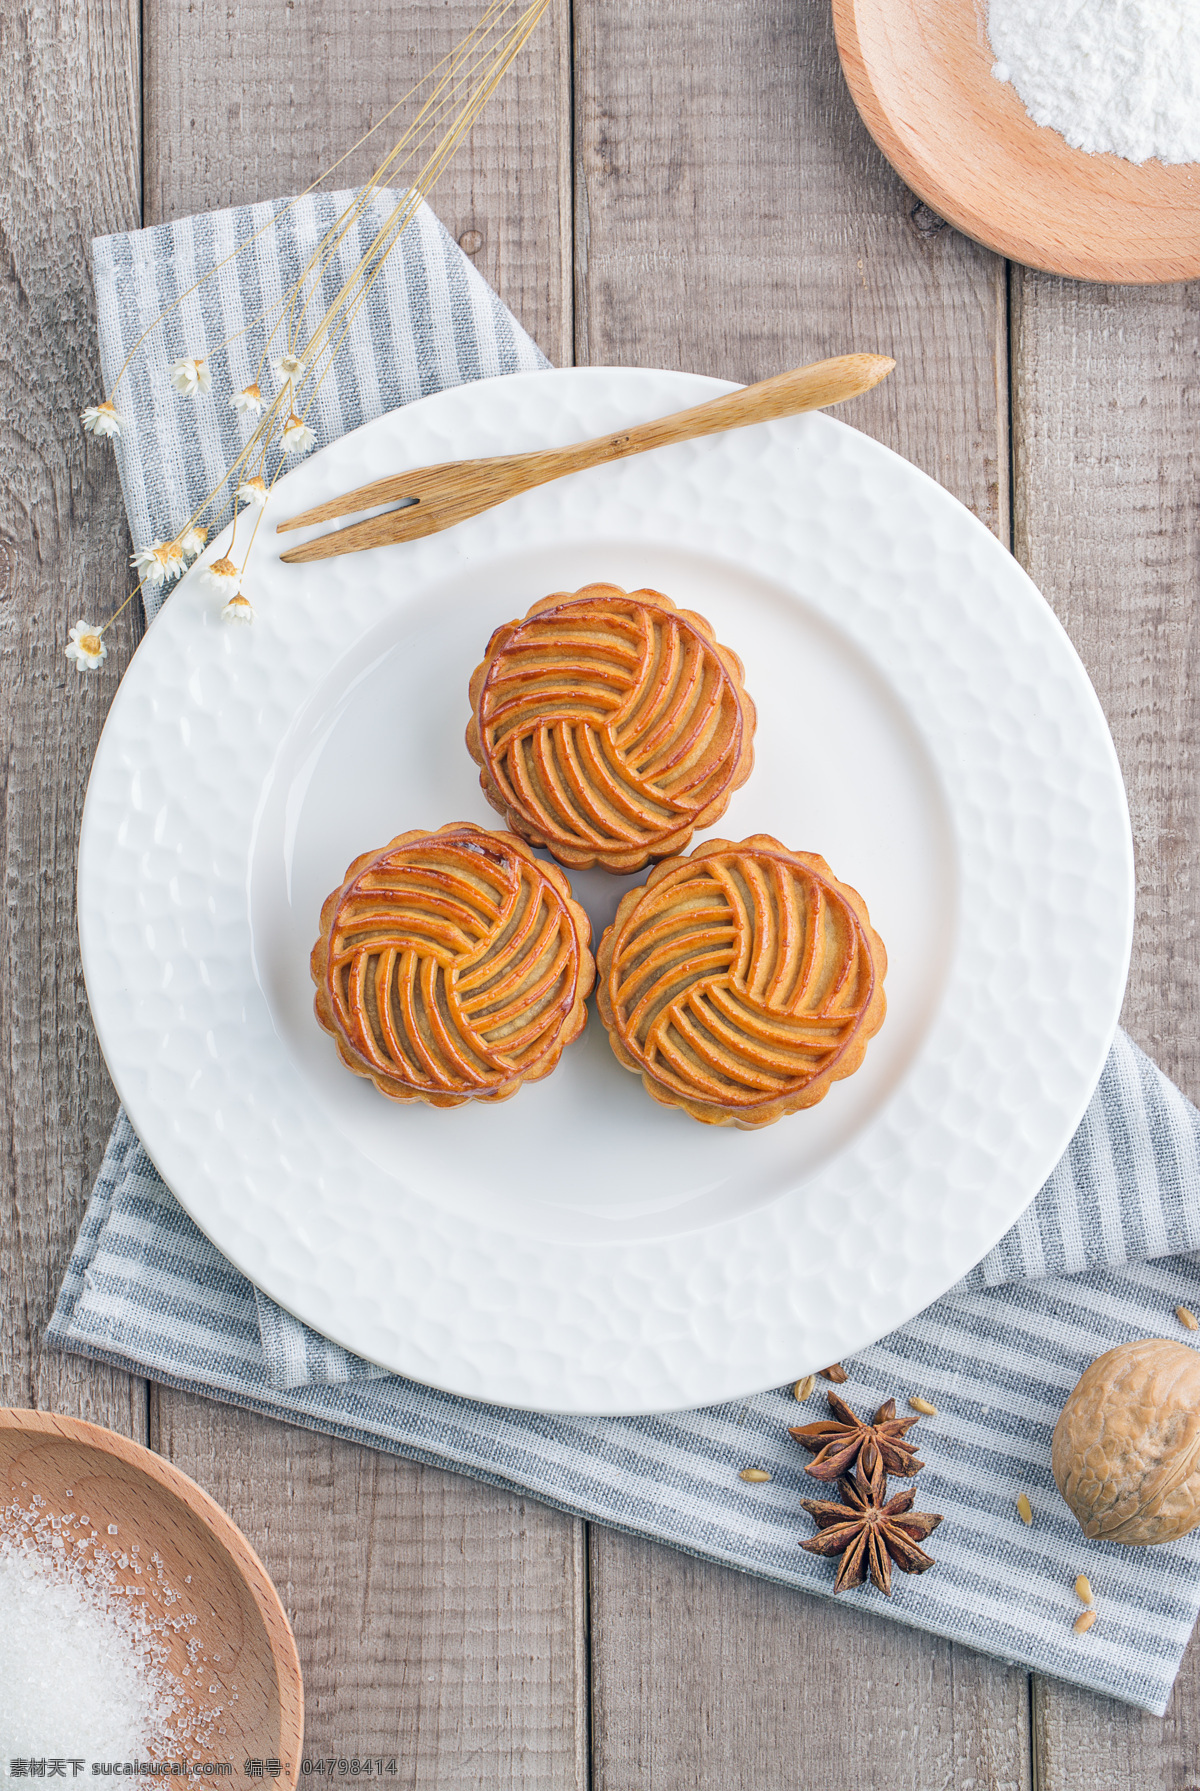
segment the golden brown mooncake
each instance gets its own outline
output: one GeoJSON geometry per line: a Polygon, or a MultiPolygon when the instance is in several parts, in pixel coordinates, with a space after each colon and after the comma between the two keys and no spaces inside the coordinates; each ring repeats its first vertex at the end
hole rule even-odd
{"type": "Polygon", "coordinates": [[[594,973],[589,921],[561,871],[538,860],[525,842],[506,832],[456,822],[433,832],[414,830],[355,860],[322,908],[319,938],[311,955],[317,1022],[332,1035],[345,1064],[392,1099],[452,1107],[472,1099],[506,1100],[526,1081],[541,1079],[555,1069],[564,1047],[583,1031],[594,973]]]}
{"type": "Polygon", "coordinates": [[[768,835],[755,835],[739,843],[716,840],[658,866],[644,885],[625,894],[597,952],[599,1010],[620,1063],[640,1075],[650,1095],[707,1123],[757,1127],[821,1101],[832,1082],[854,1074],[885,1015],[886,952],[860,895],[836,879],[820,855],[790,851],[768,835]]]}
{"type": "Polygon", "coordinates": [[[695,829],[713,825],[752,770],[755,709],[743,686],[743,667],[736,655],[715,641],[710,624],[651,589],[627,593],[613,584],[591,584],[572,594],[556,593],[535,604],[524,618],[497,628],[469,684],[472,713],[466,736],[486,797],[516,832],[573,869],[596,865],[623,874],[685,849],[695,829]]]}

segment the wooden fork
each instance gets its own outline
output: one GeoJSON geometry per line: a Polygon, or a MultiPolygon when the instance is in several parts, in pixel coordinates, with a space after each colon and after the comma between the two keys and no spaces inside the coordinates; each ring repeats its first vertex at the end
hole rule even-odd
{"type": "Polygon", "coordinates": [[[567,447],[438,465],[395,475],[366,485],[276,525],[278,534],[395,501],[403,506],[285,551],[280,558],[289,563],[307,562],[437,533],[527,490],[571,473],[681,441],[830,406],[865,392],[888,375],[896,363],[886,356],[855,353],[796,369],[663,418],[567,447]]]}

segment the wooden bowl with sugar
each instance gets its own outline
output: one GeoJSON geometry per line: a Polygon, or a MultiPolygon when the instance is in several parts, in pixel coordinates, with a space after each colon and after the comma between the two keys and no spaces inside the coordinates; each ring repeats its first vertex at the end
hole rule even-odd
{"type": "Polygon", "coordinates": [[[879,148],[917,196],[942,218],[995,252],[1034,268],[1083,280],[1131,284],[1169,283],[1200,277],[1200,163],[1166,165],[1154,159],[1137,165],[1112,154],[1091,154],[1072,148],[1056,130],[1035,124],[1012,86],[995,78],[986,24],[986,0],[832,0],[835,30],[843,71],[859,112],[879,148]]]}
{"type": "Polygon", "coordinates": [[[177,1759],[230,1764],[239,1779],[246,1761],[263,1761],[263,1784],[293,1791],[299,1774],[303,1732],[303,1689],[298,1655],[286,1613],[265,1569],[247,1539],[205,1491],[161,1457],[120,1435],[87,1422],[32,1410],[0,1408],[0,1541],[22,1544],[32,1552],[47,1544],[57,1570],[79,1558],[79,1571],[105,1587],[115,1609],[134,1601],[154,1632],[159,1672],[186,1701],[177,1759]]]}

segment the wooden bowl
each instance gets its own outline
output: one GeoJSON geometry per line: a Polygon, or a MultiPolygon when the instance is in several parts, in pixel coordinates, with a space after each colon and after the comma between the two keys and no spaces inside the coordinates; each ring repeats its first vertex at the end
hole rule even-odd
{"type": "Polygon", "coordinates": [[[171,1611],[196,1615],[185,1633],[166,1632],[171,1654],[164,1667],[205,1710],[220,1706],[225,1732],[214,1746],[194,1750],[197,1759],[230,1761],[238,1778],[247,1759],[278,1759],[282,1768],[273,1782],[289,1791],[297,1785],[303,1736],[303,1690],[299,1660],[287,1616],[264,1567],[242,1533],[205,1491],[159,1456],[113,1432],[85,1422],[31,1410],[0,1408],[0,1504],[30,1508],[35,1494],[45,1502],[38,1517],[89,1517],[100,1546],[107,1546],[117,1581],[151,1601],[161,1590],[152,1555],[160,1556],[162,1581],[181,1596],[171,1611]],[[199,1680],[182,1670],[193,1663],[188,1643],[205,1669],[199,1680]]]}
{"type": "Polygon", "coordinates": [[[844,73],[859,112],[882,152],[915,193],[940,216],[1000,255],[1050,272],[1093,281],[1137,284],[1181,281],[1200,276],[1200,164],[1131,163],[1111,154],[1095,155],[1072,149],[1056,131],[1033,123],[1012,86],[994,79],[986,25],[986,0],[832,0],[835,30],[844,73]]]}

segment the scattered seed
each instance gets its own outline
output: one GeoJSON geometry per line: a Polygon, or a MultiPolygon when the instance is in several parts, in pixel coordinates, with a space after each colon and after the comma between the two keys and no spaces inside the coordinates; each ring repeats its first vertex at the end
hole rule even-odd
{"type": "Polygon", "coordinates": [[[1180,1323],[1186,1328],[1193,1331],[1200,1329],[1200,1321],[1192,1311],[1185,1306],[1181,1305],[1176,1307],[1175,1314],[1180,1323]]]}
{"type": "Polygon", "coordinates": [[[1033,1513],[1028,1496],[1023,1491],[1018,1497],[1016,1502],[1019,1515],[1025,1525],[1031,1526],[1033,1522],[1033,1513]]]}
{"type": "Polygon", "coordinates": [[[792,1389],[794,1398],[799,1402],[805,1402],[812,1394],[815,1387],[815,1375],[811,1374],[797,1381],[792,1389]]]}
{"type": "Polygon", "coordinates": [[[740,1470],[739,1476],[743,1481],[755,1483],[769,1482],[772,1478],[771,1473],[764,1469],[751,1467],[740,1470]]]}
{"type": "Polygon", "coordinates": [[[1075,1584],[1075,1592],[1081,1602],[1090,1606],[1094,1604],[1094,1596],[1088,1577],[1082,1574],[1077,1577],[1075,1584]]]}
{"type": "Polygon", "coordinates": [[[933,1416],[938,1414],[938,1408],[922,1397],[914,1395],[909,1397],[909,1407],[925,1416],[933,1416]]]}
{"type": "Polygon", "coordinates": [[[1074,1632],[1078,1634],[1086,1633],[1092,1627],[1098,1615],[1094,1609],[1088,1609],[1079,1614],[1073,1625],[1074,1632]]]}
{"type": "Polygon", "coordinates": [[[839,1385],[845,1382],[849,1379],[847,1372],[840,1363],[834,1363],[819,1371],[821,1377],[839,1385]]]}

